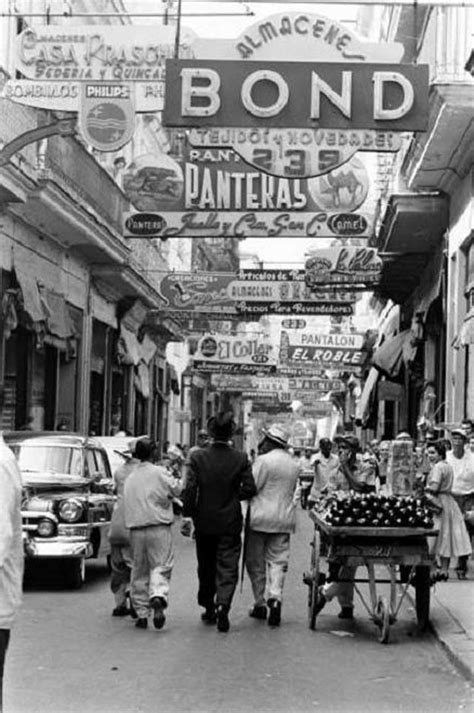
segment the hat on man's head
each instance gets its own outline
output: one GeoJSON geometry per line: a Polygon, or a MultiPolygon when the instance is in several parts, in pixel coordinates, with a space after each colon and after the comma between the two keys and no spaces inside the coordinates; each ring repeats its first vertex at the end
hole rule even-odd
{"type": "Polygon", "coordinates": [[[234,432],[235,424],[232,411],[221,412],[215,416],[210,417],[207,423],[209,433],[217,440],[226,440],[230,438],[234,432]]]}
{"type": "Polygon", "coordinates": [[[197,435],[199,437],[206,437],[207,439],[208,435],[209,435],[207,430],[205,429],[199,429],[197,435]]]}
{"type": "Polygon", "coordinates": [[[351,448],[351,450],[355,451],[359,450],[360,444],[359,440],[357,437],[348,435],[350,436],[345,436],[340,439],[339,445],[344,446],[351,448]]]}
{"type": "Polygon", "coordinates": [[[264,436],[269,439],[276,443],[285,447],[288,447],[289,433],[278,424],[272,424],[268,430],[264,430],[264,436]]]}
{"type": "Polygon", "coordinates": [[[451,430],[451,436],[461,436],[463,439],[467,440],[467,436],[465,430],[459,427],[457,427],[451,430]]]}

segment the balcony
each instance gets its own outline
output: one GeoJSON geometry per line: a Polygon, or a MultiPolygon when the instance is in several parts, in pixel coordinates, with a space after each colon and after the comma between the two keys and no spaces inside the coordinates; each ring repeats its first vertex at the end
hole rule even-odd
{"type": "Polygon", "coordinates": [[[410,189],[427,191],[437,189],[451,193],[458,179],[465,178],[474,160],[474,125],[472,119],[474,111],[474,78],[466,66],[472,51],[472,34],[474,26],[474,7],[458,8],[438,7],[433,15],[425,35],[422,49],[418,59],[421,63],[429,60],[431,71],[430,105],[428,130],[415,136],[405,161],[405,171],[410,189]]]}

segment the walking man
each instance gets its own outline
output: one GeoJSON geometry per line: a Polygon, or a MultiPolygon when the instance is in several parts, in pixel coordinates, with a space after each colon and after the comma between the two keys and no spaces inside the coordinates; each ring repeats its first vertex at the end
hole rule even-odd
{"type": "Polygon", "coordinates": [[[135,447],[135,457],[139,462],[125,481],[124,498],[125,526],[130,529],[130,539],[132,551],[131,597],[133,606],[137,614],[136,627],[146,630],[148,623],[148,615],[150,608],[154,611],[153,622],[156,629],[161,629],[166,621],[164,611],[167,607],[170,581],[174,560],[174,555],[171,526],[174,518],[172,503],[174,497],[178,497],[182,490],[181,480],[170,474],[166,468],[151,463],[155,444],[148,438],[138,440],[135,447]]]}
{"type": "Polygon", "coordinates": [[[119,617],[130,615],[135,619],[136,615],[132,606],[127,606],[131,576],[132,556],[130,541],[130,533],[125,524],[124,501],[123,497],[125,481],[139,463],[132,451],[126,453],[129,459],[114,472],[114,490],[117,498],[112,515],[109,539],[111,546],[110,564],[111,568],[111,578],[110,585],[115,601],[115,607],[112,612],[112,616],[119,617]]]}
{"type": "Polygon", "coordinates": [[[192,517],[194,522],[199,585],[198,604],[206,609],[200,618],[207,623],[217,623],[217,629],[221,632],[228,632],[230,625],[228,616],[238,579],[241,536],[243,521],[240,501],[250,499],[256,492],[250,463],[247,455],[230,446],[228,442],[235,430],[232,412],[223,413],[209,419],[208,428],[213,440],[210,446],[193,451],[190,456],[186,484],[183,496],[183,517],[192,517]]]}
{"type": "MultiPolygon", "coordinates": [[[[21,603],[23,570],[23,555],[21,505],[21,474],[13,452],[7,447],[0,431],[0,713],[3,709],[3,686],[4,664],[10,636],[10,630],[17,611],[21,603]]],[[[3,410],[4,393],[3,387],[0,385],[0,424],[3,410]]]]}
{"type": "Polygon", "coordinates": [[[251,617],[263,620],[267,618],[267,604],[269,608],[268,625],[273,626],[280,626],[283,587],[288,566],[290,551],[290,535],[296,528],[296,502],[298,495],[298,478],[300,466],[287,451],[288,435],[279,425],[273,424],[265,434],[263,441],[259,447],[260,454],[254,463],[253,470],[257,491],[249,506],[248,525],[245,564],[251,581],[255,603],[250,612],[251,617]]]}

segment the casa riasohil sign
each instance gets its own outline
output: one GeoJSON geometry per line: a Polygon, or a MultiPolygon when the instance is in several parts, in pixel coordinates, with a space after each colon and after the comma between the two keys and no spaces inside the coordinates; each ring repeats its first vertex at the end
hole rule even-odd
{"type": "Polygon", "coordinates": [[[310,128],[355,129],[376,129],[398,131],[422,131],[426,129],[428,114],[428,69],[427,65],[312,62],[259,62],[188,60],[166,60],[165,108],[162,123],[167,126],[209,127],[310,128]]]}

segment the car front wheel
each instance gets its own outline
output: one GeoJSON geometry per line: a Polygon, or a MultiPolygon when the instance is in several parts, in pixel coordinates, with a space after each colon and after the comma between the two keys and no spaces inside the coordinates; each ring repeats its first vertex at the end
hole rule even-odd
{"type": "Polygon", "coordinates": [[[64,571],[67,584],[71,589],[79,589],[83,586],[85,579],[85,558],[71,558],[73,559],[66,560],[64,564],[64,571]]]}

